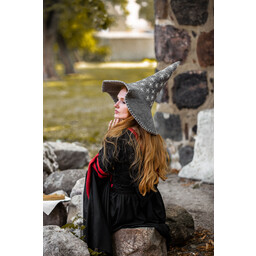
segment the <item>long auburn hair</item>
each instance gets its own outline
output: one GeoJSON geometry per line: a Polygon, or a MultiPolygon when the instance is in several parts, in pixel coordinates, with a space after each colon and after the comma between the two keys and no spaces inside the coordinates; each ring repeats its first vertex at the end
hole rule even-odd
{"type": "Polygon", "coordinates": [[[114,145],[114,156],[117,160],[118,151],[117,153],[117,140],[124,132],[128,132],[128,128],[132,127],[136,127],[138,132],[138,137],[136,141],[130,136],[128,143],[130,145],[134,148],[135,152],[135,158],[133,162],[130,167],[131,170],[134,166],[138,171],[134,177],[134,181],[137,182],[140,192],[144,197],[149,190],[157,191],[154,185],[159,183],[159,176],[162,180],[166,180],[166,175],[170,161],[170,159],[166,147],[165,142],[160,135],[154,135],[149,133],[140,126],[139,126],[133,116],[129,116],[129,117],[123,120],[118,123],[113,127],[109,129],[104,138],[103,143],[104,148],[103,163],[108,161],[106,154],[106,143],[110,143],[114,145]]]}

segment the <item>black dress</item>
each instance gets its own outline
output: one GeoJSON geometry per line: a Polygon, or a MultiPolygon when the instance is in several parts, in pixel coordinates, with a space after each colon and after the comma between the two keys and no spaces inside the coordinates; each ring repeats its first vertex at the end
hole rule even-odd
{"type": "Polygon", "coordinates": [[[89,168],[87,173],[85,186],[83,212],[85,220],[85,239],[89,248],[104,252],[112,256],[111,234],[122,228],[149,227],[154,227],[162,236],[166,238],[167,250],[169,249],[170,239],[169,228],[165,223],[166,216],[164,204],[161,195],[156,186],[156,192],[151,191],[144,196],[140,194],[137,183],[134,182],[133,176],[137,169],[130,170],[129,168],[135,157],[134,150],[132,146],[128,144],[129,136],[136,140],[133,130],[126,129],[118,139],[117,144],[118,156],[116,161],[113,154],[114,150],[114,145],[108,143],[106,147],[106,152],[109,163],[104,165],[102,160],[103,156],[103,147],[91,162],[92,169],[89,174],[89,168]]]}

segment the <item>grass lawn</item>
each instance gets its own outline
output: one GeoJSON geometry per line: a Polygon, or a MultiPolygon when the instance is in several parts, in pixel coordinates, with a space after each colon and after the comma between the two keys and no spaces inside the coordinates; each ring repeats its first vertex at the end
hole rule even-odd
{"type": "MultiPolygon", "coordinates": [[[[76,74],[65,76],[61,75],[61,80],[55,81],[48,81],[44,82],[43,94],[44,100],[43,113],[44,137],[44,141],[54,141],[58,140],[70,142],[80,142],[88,149],[92,158],[100,148],[103,137],[106,132],[109,121],[113,119],[114,111],[114,105],[112,100],[108,94],[101,92],[102,80],[121,80],[128,83],[140,80],[155,73],[155,62],[137,62],[135,63],[104,63],[93,64],[87,63],[76,66],[76,74]]],[[[155,111],[156,103],[153,104],[153,112],[155,111]]],[[[62,72],[62,68],[58,68],[60,75],[62,72]]]]}

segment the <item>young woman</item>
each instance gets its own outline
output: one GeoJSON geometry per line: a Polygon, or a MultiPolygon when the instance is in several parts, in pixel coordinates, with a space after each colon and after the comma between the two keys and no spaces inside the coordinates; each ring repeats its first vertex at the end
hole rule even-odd
{"type": "Polygon", "coordinates": [[[151,108],[158,92],[161,90],[180,62],[177,62],[159,72],[138,82],[127,84],[121,81],[103,81],[103,92],[108,92],[115,102],[115,109],[114,120],[110,121],[107,133],[104,138],[102,148],[96,156],[91,160],[86,177],[85,189],[83,199],[83,213],[86,227],[84,234],[88,247],[95,251],[103,252],[108,255],[113,255],[111,237],[113,233],[122,228],[149,227],[153,227],[166,239],[167,251],[169,248],[170,238],[169,229],[165,222],[166,217],[164,204],[161,195],[156,187],[160,178],[165,181],[169,158],[163,140],[156,130],[154,124],[151,112],[151,108]]]}

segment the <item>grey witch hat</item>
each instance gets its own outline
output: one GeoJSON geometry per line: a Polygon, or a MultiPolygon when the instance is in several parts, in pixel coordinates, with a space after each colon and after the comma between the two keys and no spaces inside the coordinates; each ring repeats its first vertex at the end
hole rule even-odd
{"type": "Polygon", "coordinates": [[[166,82],[180,63],[180,61],[178,61],[158,72],[153,75],[136,82],[132,83],[126,83],[122,81],[116,80],[104,80],[102,86],[102,91],[108,93],[116,103],[118,101],[117,96],[122,87],[125,86],[128,91],[125,97],[126,104],[128,109],[131,114],[141,127],[150,133],[156,135],[158,134],[155,127],[151,111],[152,106],[157,96],[157,95],[164,86],[166,82]]]}

